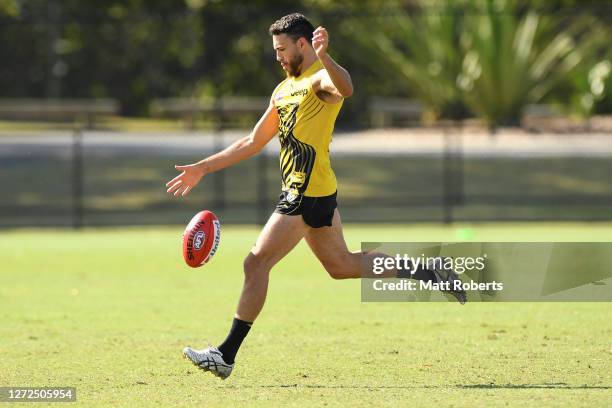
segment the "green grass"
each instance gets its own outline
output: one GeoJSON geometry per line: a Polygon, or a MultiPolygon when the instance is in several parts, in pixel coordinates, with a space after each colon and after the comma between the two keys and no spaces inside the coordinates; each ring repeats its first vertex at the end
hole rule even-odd
{"type": "MultiPolygon", "coordinates": [[[[481,303],[462,306],[452,303],[360,303],[359,281],[331,281],[303,243],[273,270],[267,304],[240,351],[234,375],[224,382],[193,367],[180,357],[184,345],[200,346],[221,341],[227,332],[241,287],[241,262],[257,235],[257,227],[224,227],[220,250],[211,263],[196,271],[183,265],[180,253],[181,226],[170,228],[92,229],[81,232],[49,230],[14,230],[0,233],[0,280],[0,386],[77,386],[78,406],[521,406],[612,406],[612,306],[608,303],[481,303]]],[[[486,224],[475,226],[350,226],[345,229],[350,246],[357,250],[361,239],[370,241],[502,240],[612,241],[612,224],[486,224]]]]}

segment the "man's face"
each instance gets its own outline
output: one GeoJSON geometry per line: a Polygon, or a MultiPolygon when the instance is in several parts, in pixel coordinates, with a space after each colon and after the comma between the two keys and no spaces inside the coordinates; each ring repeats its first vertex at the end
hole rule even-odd
{"type": "Polygon", "coordinates": [[[306,45],[306,40],[302,37],[295,41],[289,36],[285,34],[280,34],[278,35],[273,35],[273,46],[275,50],[277,60],[289,76],[298,76],[301,72],[301,65],[303,61],[303,52],[306,45]]]}

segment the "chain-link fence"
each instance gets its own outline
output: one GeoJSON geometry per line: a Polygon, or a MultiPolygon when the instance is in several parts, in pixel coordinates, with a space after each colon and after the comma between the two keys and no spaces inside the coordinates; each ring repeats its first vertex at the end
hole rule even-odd
{"type": "MultiPolygon", "coordinates": [[[[338,199],[344,222],[492,221],[510,220],[612,220],[612,146],[607,135],[531,135],[518,131],[495,135],[473,134],[460,128],[372,131],[337,135],[332,145],[332,164],[338,179],[338,199]]],[[[241,132],[203,133],[197,132],[172,135],[71,131],[47,132],[42,135],[3,135],[0,139],[0,179],[3,189],[0,199],[0,226],[86,226],[184,223],[195,211],[206,208],[218,213],[225,223],[263,223],[274,208],[280,187],[277,141],[273,142],[260,154],[231,168],[207,176],[187,198],[175,198],[165,193],[165,182],[177,174],[172,165],[193,162],[224,147],[239,136],[241,132]]]]}

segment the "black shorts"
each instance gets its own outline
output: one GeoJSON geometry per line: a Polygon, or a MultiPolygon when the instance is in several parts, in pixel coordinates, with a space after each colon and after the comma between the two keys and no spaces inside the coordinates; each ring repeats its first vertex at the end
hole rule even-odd
{"type": "Polygon", "coordinates": [[[276,213],[288,215],[301,215],[307,225],[314,228],[318,228],[326,226],[332,226],[332,222],[334,211],[337,207],[336,193],[328,196],[319,197],[297,196],[290,195],[288,192],[283,191],[279,197],[279,202],[275,209],[276,213]]]}

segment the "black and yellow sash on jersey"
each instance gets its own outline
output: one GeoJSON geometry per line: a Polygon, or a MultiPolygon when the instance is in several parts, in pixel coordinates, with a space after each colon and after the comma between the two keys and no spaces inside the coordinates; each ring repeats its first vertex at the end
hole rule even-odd
{"type": "Polygon", "coordinates": [[[342,105],[343,101],[334,104],[328,103],[318,98],[311,86],[311,76],[324,67],[320,61],[316,60],[311,66],[298,77],[289,77],[278,85],[274,92],[272,97],[280,118],[279,137],[281,146],[280,157],[280,165],[282,181],[282,189],[287,196],[288,202],[303,196],[314,197],[322,197],[334,194],[337,188],[336,179],[330,163],[329,150],[335,121],[342,105]]]}

